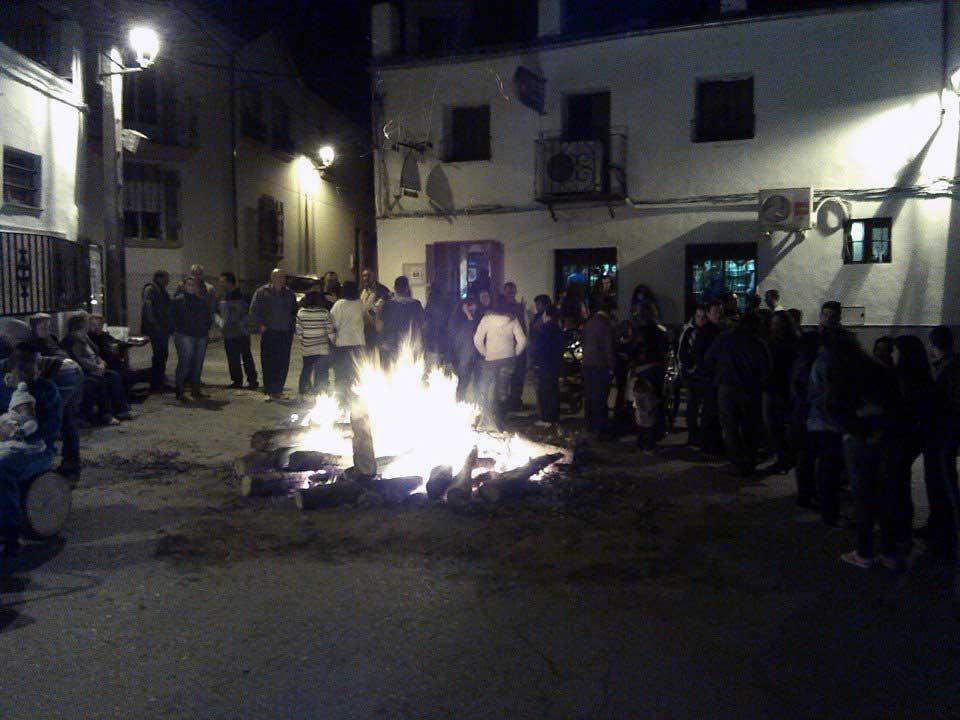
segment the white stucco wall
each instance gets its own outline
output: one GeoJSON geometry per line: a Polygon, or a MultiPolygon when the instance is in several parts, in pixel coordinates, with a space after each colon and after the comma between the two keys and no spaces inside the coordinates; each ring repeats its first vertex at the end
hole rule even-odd
{"type": "Polygon", "coordinates": [[[41,209],[35,210],[5,204],[0,207],[0,230],[51,233],[76,241],[79,215],[76,181],[82,126],[82,96],[78,85],[56,76],[40,65],[0,43],[0,148],[7,146],[41,157],[41,209]]]}
{"type": "Polygon", "coordinates": [[[505,244],[505,277],[516,280],[526,298],[553,290],[553,249],[604,246],[618,247],[622,303],[635,283],[646,282],[660,294],[667,322],[682,320],[685,244],[757,241],[760,288],[779,287],[786,305],[800,307],[810,318],[825,298],[865,308],[868,325],[920,325],[960,321],[960,209],[956,200],[889,197],[875,201],[852,200],[854,218],[893,216],[893,263],[859,266],[842,264],[842,232],[824,236],[814,228],[797,244],[779,232],[765,239],[757,226],[755,201],[729,205],[709,201],[635,210],[619,205],[612,220],[605,208],[558,210],[558,223],[534,204],[535,142],[540,133],[560,131],[565,93],[610,90],[612,124],[628,128],[628,189],[633,199],[648,200],[755,193],[762,188],[812,186],[816,192],[925,185],[957,175],[959,119],[955,94],[942,95],[941,3],[912,2],[638,35],[527,52],[374,71],[383,97],[383,114],[374,132],[388,131],[391,140],[433,141],[435,148],[421,163],[421,178],[441,171],[449,184],[456,211],[490,205],[525,210],[485,215],[455,215],[452,219],[395,217],[403,213],[431,211],[424,198],[404,200],[387,215],[382,199],[396,194],[402,155],[386,150],[377,168],[380,182],[378,232],[381,276],[398,275],[403,262],[423,262],[426,243],[493,239],[505,244]],[[734,74],[753,75],[757,134],[751,141],[691,143],[696,80],[734,74]],[[492,160],[484,162],[440,164],[445,107],[485,103],[491,106],[492,160]],[[518,64],[539,71],[547,80],[547,115],[540,117],[517,102],[509,82],[518,64]]]}

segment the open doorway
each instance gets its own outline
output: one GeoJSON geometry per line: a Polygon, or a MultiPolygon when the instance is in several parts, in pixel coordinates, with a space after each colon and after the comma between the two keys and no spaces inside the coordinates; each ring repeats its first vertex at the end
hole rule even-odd
{"type": "Polygon", "coordinates": [[[687,245],[685,249],[686,261],[685,284],[685,318],[691,317],[697,304],[721,297],[729,292],[735,292],[738,296],[738,302],[742,312],[745,308],[746,295],[754,291],[756,284],[756,271],[757,243],[736,243],[732,244],[699,244],[687,245]]]}
{"type": "Polygon", "coordinates": [[[447,298],[463,298],[469,289],[485,287],[497,293],[503,285],[503,248],[501,242],[489,241],[437,243],[426,246],[426,274],[431,288],[441,290],[447,298]]]}
{"type": "Polygon", "coordinates": [[[554,297],[558,297],[562,291],[572,285],[582,287],[585,298],[589,298],[600,283],[601,278],[606,275],[610,276],[614,295],[617,288],[617,249],[612,247],[604,248],[574,249],[555,250],[554,297]]]}

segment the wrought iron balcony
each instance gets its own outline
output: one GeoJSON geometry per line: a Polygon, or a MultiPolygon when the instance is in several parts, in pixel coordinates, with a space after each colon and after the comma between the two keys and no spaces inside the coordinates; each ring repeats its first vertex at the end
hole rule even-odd
{"type": "Polygon", "coordinates": [[[592,139],[568,139],[563,136],[547,137],[537,140],[536,155],[536,201],[548,204],[571,202],[612,202],[622,200],[627,196],[626,177],[626,157],[627,141],[625,129],[612,129],[608,135],[592,139]]]}
{"type": "Polygon", "coordinates": [[[0,232],[0,316],[13,315],[27,315],[38,312],[52,313],[80,309],[86,306],[90,299],[90,276],[88,255],[83,244],[43,234],[11,232],[0,232]]]}

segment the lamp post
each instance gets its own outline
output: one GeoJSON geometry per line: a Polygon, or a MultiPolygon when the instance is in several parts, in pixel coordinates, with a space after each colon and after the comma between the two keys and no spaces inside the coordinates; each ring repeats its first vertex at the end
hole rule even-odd
{"type": "Polygon", "coordinates": [[[105,307],[107,319],[113,325],[127,326],[125,241],[124,236],[123,183],[123,149],[126,144],[133,151],[145,135],[132,131],[123,131],[123,75],[143,71],[155,62],[160,46],[159,38],[154,30],[144,27],[134,27],[129,34],[129,44],[135,55],[137,66],[128,68],[124,66],[123,58],[118,48],[111,47],[107,56],[107,70],[99,75],[103,91],[102,128],[102,147],[104,240],[106,264],[106,282],[105,307]]]}

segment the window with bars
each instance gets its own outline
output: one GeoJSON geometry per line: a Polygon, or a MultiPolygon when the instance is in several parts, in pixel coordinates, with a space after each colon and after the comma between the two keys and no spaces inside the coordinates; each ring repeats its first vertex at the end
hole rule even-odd
{"type": "Polygon", "coordinates": [[[450,108],[445,162],[490,160],[491,156],[490,125],[490,105],[473,107],[454,107],[450,108]]]}
{"type": "Polygon", "coordinates": [[[754,97],[754,82],[752,76],[735,79],[697,80],[696,103],[693,142],[711,142],[750,139],[754,138],[755,130],[754,97]]]}
{"type": "Polygon", "coordinates": [[[844,264],[892,263],[892,218],[851,219],[845,223],[844,264]]]}
{"type": "Polygon", "coordinates": [[[3,203],[33,208],[39,208],[41,204],[42,176],[41,169],[41,157],[33,154],[10,147],[3,147],[3,203]]]}
{"type": "Polygon", "coordinates": [[[258,199],[257,218],[257,229],[259,250],[261,259],[277,259],[283,257],[284,247],[284,208],[283,203],[268,195],[263,195],[258,199]]]}
{"type": "Polygon", "coordinates": [[[124,212],[124,238],[129,243],[140,243],[152,245],[177,245],[179,241],[179,172],[153,164],[125,162],[123,170],[124,182],[123,198],[124,212]]]}

